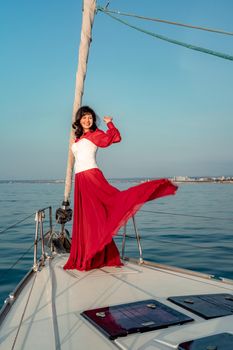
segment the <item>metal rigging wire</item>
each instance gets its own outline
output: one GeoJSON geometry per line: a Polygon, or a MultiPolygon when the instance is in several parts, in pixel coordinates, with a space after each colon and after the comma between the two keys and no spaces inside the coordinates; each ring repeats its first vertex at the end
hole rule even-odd
{"type": "Polygon", "coordinates": [[[202,52],[203,53],[212,55],[220,58],[229,60],[233,61],[233,55],[231,55],[221,52],[216,51],[191,44],[183,42],[167,37],[163,35],[157,34],[153,32],[146,30],[131,24],[113,15],[100,6],[96,9],[104,13],[108,16],[121,23],[127,26],[143,33],[154,37],[161,40],[177,45],[196,51],[202,52]]]}
{"type": "Polygon", "coordinates": [[[194,29],[222,34],[226,35],[233,36],[233,32],[230,32],[219,29],[215,29],[206,27],[199,26],[181,23],[179,22],[165,20],[157,18],[152,18],[138,15],[130,13],[126,13],[115,10],[108,10],[106,5],[104,8],[100,7],[100,5],[97,9],[106,13],[115,14],[123,16],[131,17],[146,20],[151,21],[168,24],[172,25],[185,27],[189,28],[194,29]]]}

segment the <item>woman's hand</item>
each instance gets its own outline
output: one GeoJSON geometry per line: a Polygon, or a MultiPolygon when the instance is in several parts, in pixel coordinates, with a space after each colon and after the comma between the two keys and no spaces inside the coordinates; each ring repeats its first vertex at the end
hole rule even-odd
{"type": "Polygon", "coordinates": [[[109,116],[105,116],[103,119],[106,124],[109,122],[111,122],[113,118],[109,116]]]}

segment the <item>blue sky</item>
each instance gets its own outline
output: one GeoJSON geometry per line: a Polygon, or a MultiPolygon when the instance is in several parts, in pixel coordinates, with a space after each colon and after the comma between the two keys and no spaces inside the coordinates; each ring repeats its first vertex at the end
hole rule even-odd
{"type": "MultiPolygon", "coordinates": [[[[93,39],[90,51],[83,103],[92,106],[101,118],[105,115],[111,115],[122,134],[122,142],[107,149],[99,149],[98,162],[107,177],[162,177],[180,175],[233,175],[233,117],[233,100],[232,96],[233,62],[187,49],[158,40],[129,28],[100,13],[96,14],[93,30],[93,39]]],[[[0,2],[1,49],[0,66],[1,85],[0,122],[0,156],[1,160],[0,179],[61,179],[65,177],[69,134],[70,128],[82,15],[81,10],[82,4],[81,0],[20,0],[0,2]]],[[[229,0],[198,0],[194,1],[180,0],[112,0],[108,8],[136,14],[220,29],[233,32],[233,2],[229,0]]],[[[233,55],[233,37],[132,19],[123,18],[129,22],[156,33],[199,46],[233,55]]],[[[103,6],[108,2],[99,0],[98,4],[103,6]]],[[[102,122],[100,127],[105,128],[102,122]]]]}

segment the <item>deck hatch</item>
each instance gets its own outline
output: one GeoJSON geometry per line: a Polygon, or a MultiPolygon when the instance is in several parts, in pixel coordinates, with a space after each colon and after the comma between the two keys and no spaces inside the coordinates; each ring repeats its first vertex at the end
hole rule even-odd
{"type": "Polygon", "coordinates": [[[202,349],[209,350],[232,350],[233,348],[233,334],[227,333],[219,333],[221,334],[217,334],[193,340],[179,344],[178,350],[204,350],[202,349]]]}
{"type": "Polygon", "coordinates": [[[90,322],[106,336],[111,340],[128,335],[129,334],[140,332],[145,332],[157,329],[164,328],[174,325],[181,324],[192,321],[193,319],[161,303],[155,300],[146,300],[142,301],[100,308],[85,311],[80,314],[90,322]]]}
{"type": "Polygon", "coordinates": [[[179,296],[169,297],[168,300],[206,319],[216,318],[219,317],[231,315],[233,314],[233,295],[229,294],[222,293],[220,294],[213,294],[197,295],[179,296]]]}

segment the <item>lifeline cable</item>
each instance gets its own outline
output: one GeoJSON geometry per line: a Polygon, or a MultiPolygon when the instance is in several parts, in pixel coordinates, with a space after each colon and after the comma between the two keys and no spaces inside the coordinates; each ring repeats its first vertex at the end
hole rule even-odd
{"type": "Polygon", "coordinates": [[[172,215],[176,216],[180,216],[196,218],[200,218],[214,220],[212,219],[216,220],[233,221],[233,219],[231,218],[224,218],[216,217],[206,216],[200,215],[186,214],[171,212],[156,211],[150,210],[145,210],[141,209],[140,212],[148,212],[158,214],[172,215]]]}
{"type": "Polygon", "coordinates": [[[8,269],[4,270],[2,274],[0,276],[0,281],[2,281],[6,274],[15,267],[22,258],[33,248],[34,244],[34,241],[33,244],[18,258],[8,269]]]}
{"type": "MultiPolygon", "coordinates": [[[[225,248],[227,247],[219,246],[214,246],[210,247],[198,245],[195,245],[191,243],[187,243],[178,241],[173,241],[165,239],[161,239],[157,237],[156,238],[156,242],[168,243],[181,246],[180,245],[197,249],[206,250],[210,250],[212,251],[225,248]]],[[[140,239],[143,241],[150,241],[154,242],[154,239],[149,237],[147,237],[140,235],[140,239]]],[[[128,238],[136,240],[136,237],[131,235],[126,234],[125,237],[128,238]]],[[[114,237],[119,238],[125,236],[122,234],[118,234],[114,237]]],[[[233,250],[233,247],[228,248],[229,251],[233,250]]]]}
{"type": "Polygon", "coordinates": [[[0,230],[0,235],[4,233],[8,230],[15,227],[19,224],[25,221],[29,218],[35,215],[35,213],[33,213],[28,216],[20,220],[14,224],[9,226],[3,230],[1,232],[0,230]]]}

